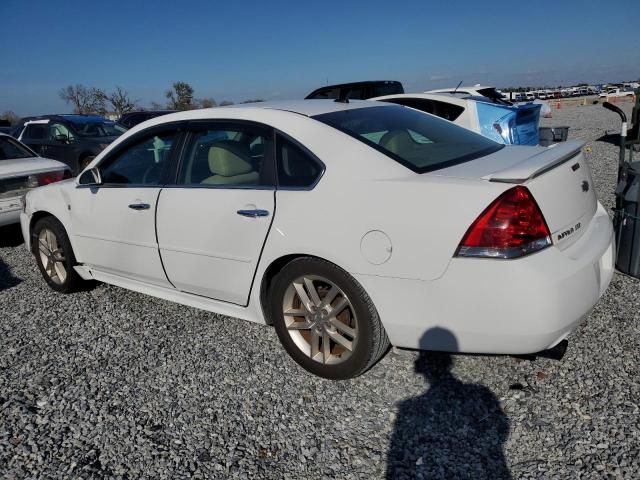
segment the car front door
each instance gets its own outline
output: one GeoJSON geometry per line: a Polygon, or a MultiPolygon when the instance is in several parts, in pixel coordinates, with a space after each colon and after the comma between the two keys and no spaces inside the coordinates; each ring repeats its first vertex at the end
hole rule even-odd
{"type": "Polygon", "coordinates": [[[271,129],[248,123],[209,123],[189,126],[189,139],[184,150],[175,184],[164,188],[159,196],[157,216],[157,235],[162,261],[169,279],[176,288],[182,291],[241,305],[246,305],[261,251],[272,222],[275,204],[273,148],[271,129]]]}
{"type": "Polygon", "coordinates": [[[73,192],[70,203],[73,233],[76,243],[77,256],[80,261],[96,270],[164,287],[172,287],[165,275],[160,258],[156,237],[155,222],[156,207],[158,196],[172,166],[173,159],[181,135],[178,126],[142,131],[124,143],[103,159],[97,167],[102,181],[98,186],[79,185],[73,192]]]}

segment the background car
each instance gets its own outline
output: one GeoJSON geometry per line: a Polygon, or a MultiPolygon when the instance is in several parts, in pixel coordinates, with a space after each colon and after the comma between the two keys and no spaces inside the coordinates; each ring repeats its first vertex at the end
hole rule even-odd
{"type": "Polygon", "coordinates": [[[255,104],[250,106],[186,111],[149,120],[144,128],[132,130],[106,149],[77,180],[28,192],[21,224],[27,248],[31,248],[44,279],[55,291],[70,293],[85,279],[94,279],[222,314],[273,325],[290,357],[312,373],[333,379],[354,377],[369,369],[392,345],[430,350],[520,354],[537,352],[560,344],[594,306],[613,276],[613,230],[606,210],[598,203],[589,168],[578,142],[567,142],[554,148],[504,146],[437,117],[402,106],[379,102],[315,100],[255,104]],[[447,335],[429,335],[434,329],[447,335]]]}
{"type": "Polygon", "coordinates": [[[351,100],[364,100],[382,95],[397,94],[405,93],[402,84],[398,81],[364,81],[326,86],[317,89],[307,95],[306,99],[332,99],[347,98],[351,100]]]}
{"type": "Polygon", "coordinates": [[[86,167],[95,157],[100,152],[127,129],[101,116],[68,114],[61,115],[46,115],[21,119],[12,134],[40,155],[58,160],[68,165],[75,176],[86,167]]]}
{"type": "Polygon", "coordinates": [[[468,95],[434,94],[425,93],[421,94],[413,94],[391,95],[374,98],[373,100],[399,104],[441,117],[463,127],[483,135],[497,142],[505,144],[538,145],[539,141],[539,134],[538,130],[541,105],[537,104],[512,105],[504,102],[494,102],[484,97],[472,97],[468,95]]]}
{"type": "Polygon", "coordinates": [[[128,112],[124,114],[118,119],[117,123],[124,126],[128,129],[140,123],[149,119],[164,115],[171,113],[175,113],[175,110],[155,110],[151,111],[140,111],[128,112]]]}
{"type": "Polygon", "coordinates": [[[511,104],[507,98],[493,86],[485,86],[478,84],[474,86],[468,87],[446,88],[426,91],[423,93],[444,93],[452,95],[457,95],[463,97],[483,97],[488,99],[493,102],[505,104],[511,104]]]}
{"type": "Polygon", "coordinates": [[[0,133],[0,226],[19,223],[19,215],[22,208],[22,198],[30,189],[63,180],[72,177],[68,166],[58,161],[42,158],[26,146],[10,136],[0,133]]]}

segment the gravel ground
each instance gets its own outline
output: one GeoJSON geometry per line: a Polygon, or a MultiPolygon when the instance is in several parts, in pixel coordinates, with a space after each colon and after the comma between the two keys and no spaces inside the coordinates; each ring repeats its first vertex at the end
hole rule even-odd
{"type": "MultiPolygon", "coordinates": [[[[352,381],[332,382],[313,377],[296,366],[279,345],[275,332],[270,328],[192,309],[105,285],[66,297],[48,290],[15,229],[0,229],[0,477],[9,478],[385,478],[640,478],[640,373],[638,365],[640,296],[636,280],[616,274],[610,288],[584,324],[570,338],[568,353],[562,362],[545,359],[526,361],[508,357],[448,356],[394,350],[365,375],[352,381]]],[[[618,147],[595,139],[619,126],[618,118],[598,105],[557,109],[545,124],[571,126],[570,137],[587,140],[587,153],[601,201],[611,207],[618,147]]]]}

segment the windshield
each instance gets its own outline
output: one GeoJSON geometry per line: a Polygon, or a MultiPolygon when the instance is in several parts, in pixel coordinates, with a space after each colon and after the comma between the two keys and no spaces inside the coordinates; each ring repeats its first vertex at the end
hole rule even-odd
{"type": "Polygon", "coordinates": [[[112,121],[104,120],[106,121],[72,121],[73,126],[79,135],[90,137],[101,137],[118,136],[125,132],[127,128],[112,121]]]}
{"type": "Polygon", "coordinates": [[[409,108],[397,105],[368,107],[334,112],[318,115],[313,118],[346,133],[392,158],[417,173],[423,173],[443,168],[484,156],[500,149],[504,146],[482,136],[434,116],[409,108]]]}
{"type": "Polygon", "coordinates": [[[4,136],[0,136],[0,160],[11,160],[16,159],[29,158],[38,156],[25,147],[14,140],[4,136]]]}

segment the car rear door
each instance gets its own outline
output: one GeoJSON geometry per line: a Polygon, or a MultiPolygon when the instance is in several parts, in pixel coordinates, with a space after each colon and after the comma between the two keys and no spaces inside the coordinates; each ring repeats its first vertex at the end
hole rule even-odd
{"type": "Polygon", "coordinates": [[[173,124],[143,131],[129,139],[104,158],[97,167],[102,178],[100,186],[80,185],[72,191],[69,204],[73,231],[78,260],[96,270],[164,287],[172,287],[166,277],[160,258],[156,236],[155,219],[158,197],[162,187],[172,170],[174,157],[179,148],[181,137],[180,126],[173,124]]]}
{"type": "Polygon", "coordinates": [[[271,225],[275,209],[275,192],[272,130],[255,124],[242,122],[207,122],[191,124],[189,128],[189,138],[183,152],[175,184],[165,186],[159,197],[157,211],[157,235],[161,257],[169,280],[178,290],[236,304],[246,305],[260,255],[271,225]]]}
{"type": "Polygon", "coordinates": [[[44,119],[40,120],[32,120],[25,123],[21,132],[19,133],[17,138],[28,146],[41,156],[43,157],[47,157],[48,133],[48,125],[50,121],[49,119],[44,119]]]}

